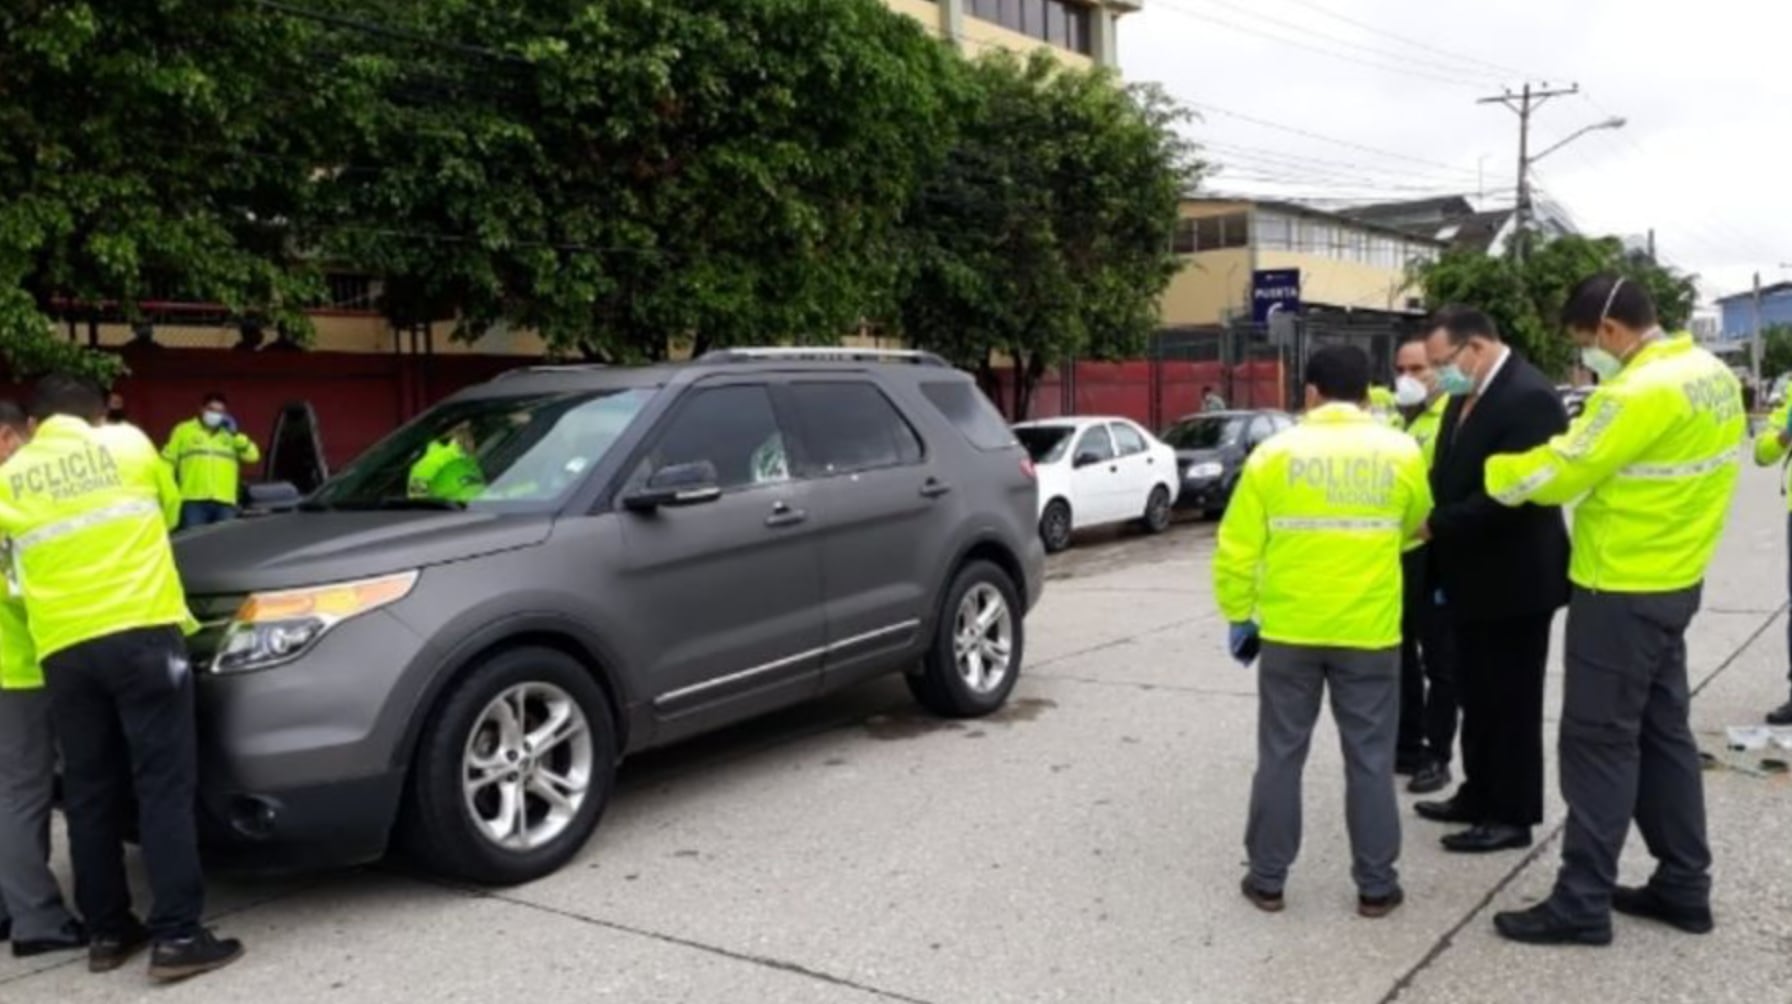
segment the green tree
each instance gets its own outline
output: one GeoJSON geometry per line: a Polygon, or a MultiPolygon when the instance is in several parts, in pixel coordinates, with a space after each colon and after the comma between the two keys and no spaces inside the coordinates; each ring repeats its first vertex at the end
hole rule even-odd
{"type": "Polygon", "coordinates": [[[538,330],[556,351],[619,362],[661,357],[675,338],[697,351],[736,343],[836,342],[890,296],[893,234],[912,191],[945,154],[952,132],[956,58],[912,21],[871,0],[452,0],[424,4],[390,1],[352,8],[394,30],[375,34],[355,21],[332,28],[324,42],[345,67],[333,100],[358,106],[342,169],[332,172],[318,238],[329,254],[393,278],[389,312],[411,319],[455,313],[461,336],[474,337],[498,321],[538,330]]]}
{"type": "Polygon", "coordinates": [[[54,335],[49,318],[58,313],[115,309],[135,317],[138,302],[153,294],[217,302],[308,330],[299,308],[320,294],[317,273],[290,244],[285,221],[301,213],[307,196],[321,107],[304,85],[315,71],[300,58],[306,27],[244,0],[20,0],[0,10],[0,203],[0,353],[16,376],[69,365],[105,376],[118,368],[115,358],[84,353],[54,335]]]}
{"type": "Polygon", "coordinates": [[[1770,382],[1781,375],[1792,371],[1792,325],[1776,324],[1762,327],[1762,349],[1761,376],[1764,382],[1770,382]]]}
{"type": "Polygon", "coordinates": [[[1034,390],[1048,369],[1077,357],[1119,358],[1138,353],[1158,323],[1157,301],[1178,267],[1170,245],[1182,195],[1193,187],[1201,168],[1192,147],[1175,129],[1185,114],[1153,87],[1123,87],[1110,72],[1066,70],[1044,53],[1023,62],[1003,53],[984,57],[969,68],[975,98],[945,165],[922,186],[908,217],[909,235],[894,323],[912,344],[937,351],[991,383],[998,362],[1012,362],[1017,374],[1011,408],[1018,418],[1029,414],[1034,390]]]}
{"type": "Polygon", "coordinates": [[[1506,337],[1521,353],[1549,373],[1564,374],[1576,358],[1572,344],[1560,333],[1559,316],[1569,294],[1585,277],[1613,271],[1647,287],[1655,299],[1662,327],[1673,332],[1687,326],[1697,299],[1695,278],[1658,264],[1646,255],[1626,251],[1620,240],[1573,235],[1534,243],[1521,264],[1508,257],[1461,250],[1450,251],[1434,262],[1418,264],[1414,269],[1429,308],[1460,303],[1488,311],[1506,337]]]}

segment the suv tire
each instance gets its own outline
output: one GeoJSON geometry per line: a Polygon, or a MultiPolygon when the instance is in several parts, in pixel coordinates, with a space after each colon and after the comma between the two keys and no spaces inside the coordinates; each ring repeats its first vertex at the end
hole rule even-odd
{"type": "Polygon", "coordinates": [[[1070,547],[1073,536],[1073,521],[1071,508],[1064,499],[1054,499],[1044,510],[1039,523],[1039,533],[1047,554],[1059,553],[1070,547]]]}
{"type": "Polygon", "coordinates": [[[539,878],[558,870],[587,843],[611,794],[617,755],[611,707],[603,691],[583,664],[557,649],[526,647],[497,653],[455,683],[426,726],[413,764],[406,807],[400,825],[404,845],[430,870],[482,884],[511,885],[539,878]]]}
{"type": "Polygon", "coordinates": [[[904,677],[912,694],[928,711],[947,718],[979,718],[1002,708],[1017,682],[1024,655],[1024,617],[1015,586],[1006,571],[991,563],[977,560],[960,569],[947,592],[939,614],[934,638],[924,658],[921,673],[904,677]],[[999,670],[991,665],[1001,659],[999,670]]]}

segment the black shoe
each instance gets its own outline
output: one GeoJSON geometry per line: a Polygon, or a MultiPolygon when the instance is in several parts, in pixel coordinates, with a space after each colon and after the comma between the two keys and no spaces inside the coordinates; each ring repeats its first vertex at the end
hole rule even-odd
{"type": "Polygon", "coordinates": [[[1407,787],[1410,793],[1423,795],[1438,792],[1449,786],[1452,780],[1452,775],[1447,763],[1440,760],[1432,760],[1413,776],[1407,787]]]}
{"type": "Polygon", "coordinates": [[[1615,911],[1630,916],[1655,920],[1669,925],[1689,934],[1707,934],[1715,928],[1714,919],[1709,907],[1687,907],[1670,904],[1648,887],[1634,888],[1621,886],[1613,891],[1612,907],[1615,911]]]}
{"type": "Polygon", "coordinates": [[[1532,828],[1497,824],[1482,824],[1468,830],[1445,836],[1441,842],[1446,850],[1458,853],[1488,853],[1511,849],[1527,848],[1532,844],[1532,828]]]}
{"type": "Polygon", "coordinates": [[[44,939],[13,941],[12,953],[15,958],[25,958],[54,953],[77,950],[88,946],[89,940],[86,930],[80,922],[71,919],[65,923],[61,929],[52,936],[44,939]]]}
{"type": "Polygon", "coordinates": [[[89,972],[94,973],[106,973],[120,968],[149,945],[151,935],[136,918],[131,918],[128,926],[121,932],[92,935],[89,947],[89,972]]]}
{"type": "Polygon", "coordinates": [[[158,982],[173,982],[205,974],[225,967],[239,960],[244,955],[244,947],[238,939],[218,939],[210,931],[203,930],[187,938],[158,941],[153,949],[149,971],[150,978],[158,982]]]}
{"type": "Polygon", "coordinates": [[[1428,762],[1425,756],[1421,754],[1403,754],[1397,755],[1394,771],[1397,776],[1411,776],[1423,770],[1428,762]]]}
{"type": "Polygon", "coordinates": [[[1512,941],[1534,945],[1562,945],[1605,946],[1612,943],[1613,933],[1609,923],[1595,925],[1571,923],[1557,916],[1546,902],[1528,910],[1495,914],[1494,923],[1500,935],[1512,941]]]}
{"type": "Polygon", "coordinates": [[[1404,903],[1404,891],[1397,887],[1391,893],[1378,897],[1359,896],[1358,913],[1365,918],[1378,919],[1387,916],[1404,903]]]}
{"type": "Polygon", "coordinates": [[[10,940],[12,925],[10,918],[6,920],[0,920],[0,942],[10,940]]]}
{"type": "Polygon", "coordinates": [[[1766,715],[1766,721],[1769,725],[1778,726],[1785,726],[1792,725],[1792,699],[1766,715]]]}
{"type": "Polygon", "coordinates": [[[1286,907],[1282,892],[1270,893],[1258,889],[1248,876],[1242,882],[1241,887],[1244,897],[1260,910],[1270,913],[1279,913],[1286,907]]]}
{"type": "Polygon", "coordinates": [[[1477,822],[1477,815],[1462,799],[1460,794],[1449,799],[1440,801],[1422,801],[1414,804],[1414,809],[1420,817],[1431,821],[1443,823],[1473,824],[1477,822]]]}

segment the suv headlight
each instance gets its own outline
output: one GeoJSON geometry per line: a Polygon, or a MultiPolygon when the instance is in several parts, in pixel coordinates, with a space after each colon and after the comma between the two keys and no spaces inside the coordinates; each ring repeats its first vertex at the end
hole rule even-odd
{"type": "Polygon", "coordinates": [[[269,668],[298,658],[336,625],[401,600],[411,592],[419,578],[416,570],[377,578],[250,595],[234,616],[210,666],[213,673],[226,674],[269,668]]]}
{"type": "Polygon", "coordinates": [[[1224,469],[1222,463],[1210,461],[1193,464],[1187,469],[1187,476],[1193,478],[1215,478],[1221,476],[1224,469]]]}

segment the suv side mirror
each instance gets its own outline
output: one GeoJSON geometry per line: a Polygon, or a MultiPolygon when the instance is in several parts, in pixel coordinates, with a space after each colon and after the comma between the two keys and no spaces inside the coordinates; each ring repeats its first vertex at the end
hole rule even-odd
{"type": "Polygon", "coordinates": [[[1084,452],[1079,454],[1075,457],[1074,464],[1075,468],[1081,468],[1095,465],[1101,463],[1102,461],[1099,455],[1093,452],[1084,452]]]}
{"type": "Polygon", "coordinates": [[[626,496],[624,501],[625,507],[638,512],[646,512],[665,507],[682,507],[714,502],[722,496],[715,466],[706,460],[691,463],[668,466],[654,473],[643,488],[626,496]]]}

